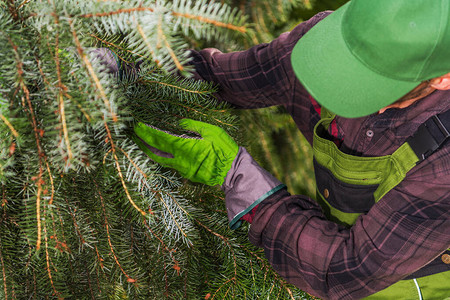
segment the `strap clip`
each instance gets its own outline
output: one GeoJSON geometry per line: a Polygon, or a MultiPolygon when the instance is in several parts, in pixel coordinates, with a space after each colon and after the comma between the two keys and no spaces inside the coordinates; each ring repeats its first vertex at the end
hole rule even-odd
{"type": "Polygon", "coordinates": [[[450,133],[448,127],[447,129],[441,120],[438,116],[439,115],[436,115],[432,117],[432,119],[443,135],[443,139],[442,142],[449,138],[450,137],[450,133]]]}
{"type": "Polygon", "coordinates": [[[439,115],[435,115],[419,126],[419,127],[415,134],[406,140],[419,159],[418,163],[419,163],[427,158],[437,150],[446,140],[450,138],[449,128],[447,128],[439,117],[439,115]]]}

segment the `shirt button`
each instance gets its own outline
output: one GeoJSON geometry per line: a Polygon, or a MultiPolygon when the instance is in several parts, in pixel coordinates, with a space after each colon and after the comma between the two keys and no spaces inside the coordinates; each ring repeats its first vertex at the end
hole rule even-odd
{"type": "Polygon", "coordinates": [[[448,254],[443,254],[441,258],[444,263],[446,264],[450,264],[450,255],[448,254]]]}
{"type": "Polygon", "coordinates": [[[370,138],[372,138],[374,136],[374,132],[371,130],[367,130],[366,132],[366,136],[370,138]]]}
{"type": "Polygon", "coordinates": [[[326,198],[328,198],[330,194],[328,189],[325,188],[323,192],[323,196],[326,198]]]}

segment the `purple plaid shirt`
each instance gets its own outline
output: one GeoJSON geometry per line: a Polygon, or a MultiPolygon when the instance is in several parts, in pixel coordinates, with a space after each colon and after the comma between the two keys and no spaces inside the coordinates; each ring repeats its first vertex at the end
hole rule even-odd
{"type": "MultiPolygon", "coordinates": [[[[264,200],[258,207],[249,234],[252,243],[264,248],[266,256],[273,266],[287,281],[316,296],[329,299],[343,299],[362,298],[385,288],[415,272],[432,261],[436,261],[450,245],[450,141],[445,146],[410,171],[402,182],[383,197],[367,214],[361,215],[351,228],[345,228],[326,219],[321,209],[315,201],[305,196],[291,195],[284,189],[264,200]]],[[[246,51],[225,54],[216,49],[206,49],[192,54],[198,77],[219,84],[220,88],[217,97],[239,108],[257,108],[275,105],[284,105],[311,144],[313,127],[320,118],[306,90],[296,78],[290,63],[291,51],[298,40],[311,28],[331,12],[323,12],[302,23],[289,33],[285,33],[270,43],[256,46],[246,51]]],[[[437,91],[406,109],[389,109],[383,113],[355,119],[337,117],[334,137],[343,138],[340,148],[349,154],[367,156],[381,156],[391,154],[431,116],[450,109],[450,91],[437,91]]],[[[450,266],[441,261],[441,269],[450,271],[450,266]]],[[[442,282],[450,288],[450,282],[442,282]]]]}

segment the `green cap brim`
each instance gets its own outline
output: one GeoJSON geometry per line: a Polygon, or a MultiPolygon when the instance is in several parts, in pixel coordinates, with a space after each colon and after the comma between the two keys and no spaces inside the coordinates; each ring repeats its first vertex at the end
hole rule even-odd
{"type": "Polygon", "coordinates": [[[366,116],[376,112],[382,108],[391,104],[416,87],[420,82],[398,80],[386,77],[371,70],[362,62],[352,55],[345,42],[341,29],[341,23],[350,3],[349,2],[325,18],[304,35],[295,46],[292,52],[291,61],[295,74],[302,84],[315,99],[324,107],[340,116],[351,118],[366,116]]]}

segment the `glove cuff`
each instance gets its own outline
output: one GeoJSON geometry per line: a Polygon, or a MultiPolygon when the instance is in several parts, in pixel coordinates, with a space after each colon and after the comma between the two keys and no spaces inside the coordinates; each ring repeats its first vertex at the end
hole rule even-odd
{"type": "Polygon", "coordinates": [[[242,222],[240,218],[252,210],[257,205],[268,197],[286,186],[279,181],[273,176],[255,162],[245,148],[240,147],[237,155],[232,164],[231,168],[227,174],[221,188],[225,193],[225,200],[229,221],[229,225],[231,229],[235,229],[239,227],[242,222]]]}

